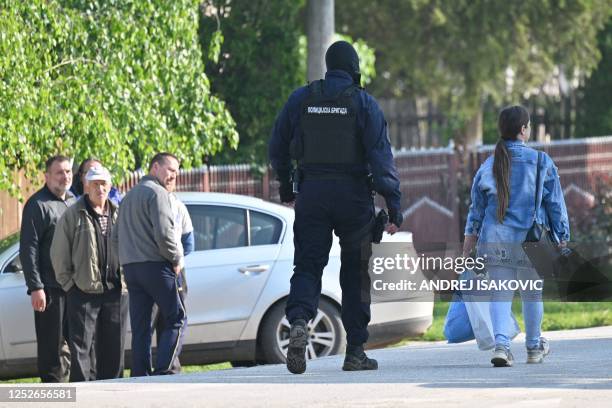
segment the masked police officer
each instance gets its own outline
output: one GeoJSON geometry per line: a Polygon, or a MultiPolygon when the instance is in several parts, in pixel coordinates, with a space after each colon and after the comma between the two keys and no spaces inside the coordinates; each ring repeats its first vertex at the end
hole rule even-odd
{"type": "Polygon", "coordinates": [[[377,361],[366,356],[363,348],[368,338],[367,326],[370,320],[370,281],[367,269],[367,261],[371,254],[371,231],[374,220],[373,189],[384,197],[389,213],[388,233],[394,234],[402,223],[400,182],[394,165],[384,117],[375,100],[360,87],[359,58],[351,44],[340,40],[330,46],[325,55],[327,70],[324,80],[315,81],[293,93],[277,118],[269,145],[270,160],[280,182],[280,201],[295,206],[294,239],[294,269],[286,311],[287,318],[291,325],[287,362],[287,369],[294,374],[302,374],[306,368],[305,350],[308,342],[307,322],[316,316],[321,289],[322,272],[327,263],[332,241],[332,231],[339,237],[341,249],[340,283],[342,290],[342,321],[347,334],[347,346],[343,370],[349,371],[378,369],[377,361]],[[293,160],[297,161],[297,169],[293,168],[293,160]]]}

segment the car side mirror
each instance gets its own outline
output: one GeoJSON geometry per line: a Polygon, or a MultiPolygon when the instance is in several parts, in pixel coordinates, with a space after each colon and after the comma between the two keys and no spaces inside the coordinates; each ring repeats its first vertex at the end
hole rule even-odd
{"type": "Polygon", "coordinates": [[[10,262],[5,268],[3,272],[4,273],[10,273],[23,274],[23,269],[21,265],[21,263],[18,258],[10,262]]]}

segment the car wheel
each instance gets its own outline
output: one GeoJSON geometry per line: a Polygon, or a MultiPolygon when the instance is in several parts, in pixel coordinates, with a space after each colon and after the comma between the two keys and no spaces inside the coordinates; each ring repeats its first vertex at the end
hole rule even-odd
{"type": "MultiPolygon", "coordinates": [[[[306,359],[312,359],[340,353],[344,351],[345,343],[345,336],[341,321],[340,314],[336,307],[327,300],[322,298],[319,303],[316,317],[308,322],[309,338],[306,354],[306,359]]],[[[261,327],[259,343],[261,352],[267,363],[285,363],[289,339],[290,324],[285,316],[285,302],[281,302],[270,309],[261,327]]]]}

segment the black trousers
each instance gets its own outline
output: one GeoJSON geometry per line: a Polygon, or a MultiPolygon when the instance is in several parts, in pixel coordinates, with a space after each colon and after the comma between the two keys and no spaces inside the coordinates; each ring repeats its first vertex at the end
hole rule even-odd
{"type": "Polygon", "coordinates": [[[69,324],[69,333],[68,342],[71,354],[71,369],[70,382],[118,378],[123,377],[125,344],[125,339],[127,327],[126,322],[128,310],[128,304],[126,296],[122,296],[121,290],[117,289],[107,291],[102,294],[87,294],[75,286],[67,292],[67,312],[69,324]],[[95,337],[95,360],[92,357],[95,337]],[[96,377],[92,378],[92,371],[96,371],[96,377]],[[91,369],[95,363],[95,370],[91,369]]]}
{"type": "Polygon", "coordinates": [[[47,306],[44,312],[34,312],[35,329],[37,341],[37,362],[39,375],[42,382],[47,382],[51,383],[60,382],[67,382],[70,374],[70,356],[66,342],[68,334],[68,324],[66,314],[66,297],[64,291],[60,289],[49,288],[45,289],[47,306]]]}
{"type": "Polygon", "coordinates": [[[294,271],[291,279],[290,292],[286,306],[286,317],[291,324],[297,319],[312,320],[316,315],[321,291],[323,270],[327,264],[333,240],[332,231],[340,238],[341,256],[340,283],[342,291],[341,319],[347,334],[347,344],[352,345],[362,345],[368,341],[367,327],[371,317],[370,310],[370,278],[368,274],[368,261],[371,255],[371,223],[374,216],[374,207],[370,191],[366,182],[357,180],[311,180],[305,179],[300,186],[300,192],[297,196],[295,206],[294,237],[294,271]]]}

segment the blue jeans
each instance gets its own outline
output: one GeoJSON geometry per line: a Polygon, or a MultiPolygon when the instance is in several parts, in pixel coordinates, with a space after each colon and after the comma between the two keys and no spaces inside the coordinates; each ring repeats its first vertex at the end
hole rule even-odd
{"type": "MultiPolygon", "coordinates": [[[[524,251],[521,245],[527,235],[528,229],[516,228],[500,224],[495,219],[485,218],[478,243],[478,255],[486,258],[486,268],[490,279],[498,282],[511,280],[528,281],[535,281],[540,279],[524,251]]],[[[509,348],[511,340],[509,334],[513,332],[514,328],[511,308],[515,290],[499,290],[492,293],[490,309],[493,328],[496,344],[509,348]]],[[[534,348],[539,346],[543,313],[542,295],[541,290],[530,289],[520,290],[526,335],[526,348],[534,348]]]]}
{"type": "MultiPolygon", "coordinates": [[[[496,346],[501,345],[509,350],[511,339],[509,335],[513,330],[514,326],[511,308],[514,295],[514,290],[503,290],[495,291],[492,296],[492,300],[490,306],[491,317],[495,338],[496,346]]],[[[543,308],[542,295],[541,291],[525,289],[520,291],[522,302],[522,306],[526,335],[526,348],[535,348],[539,346],[541,331],[541,326],[543,315],[543,308]]],[[[487,269],[491,280],[500,282],[506,280],[537,280],[540,278],[534,268],[522,268],[494,265],[488,265],[487,269]]]]}

